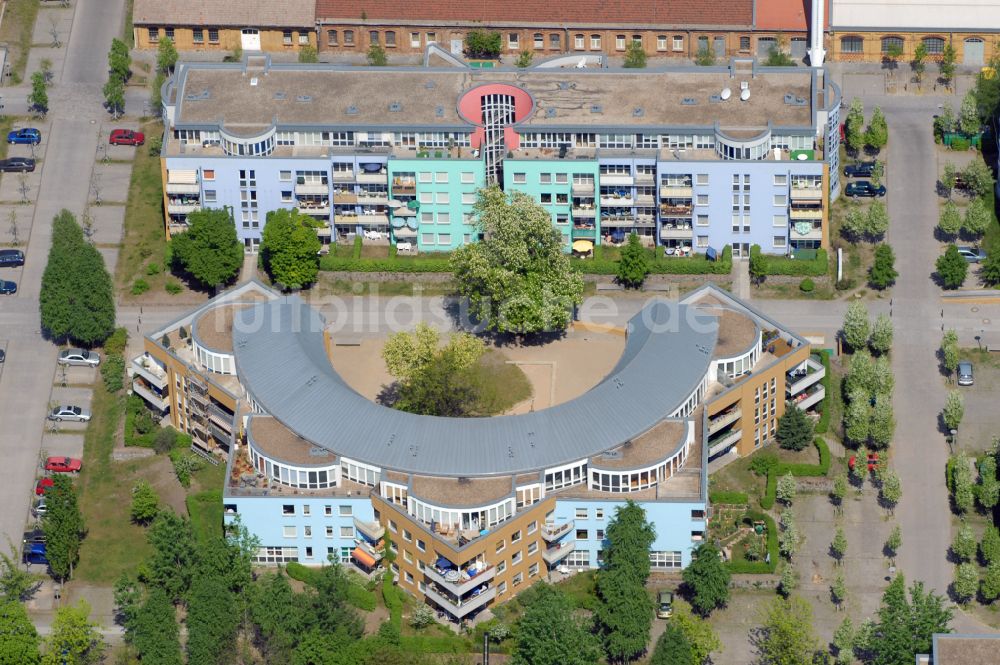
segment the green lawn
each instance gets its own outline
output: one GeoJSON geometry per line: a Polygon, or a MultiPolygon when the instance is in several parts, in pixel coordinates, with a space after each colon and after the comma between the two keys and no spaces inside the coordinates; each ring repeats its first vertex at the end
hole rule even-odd
{"type": "Polygon", "coordinates": [[[474,378],[481,387],[481,411],[486,415],[495,415],[506,411],[515,405],[531,397],[532,389],[530,381],[519,366],[507,363],[507,355],[490,348],[473,370],[474,378]]]}
{"type": "Polygon", "coordinates": [[[764,492],[765,478],[754,475],[749,468],[754,456],[751,455],[734,461],[711,475],[709,481],[710,491],[731,492],[742,492],[748,495],[752,503],[764,492]]]}
{"type": "MultiPolygon", "coordinates": [[[[147,275],[147,268],[153,262],[162,269],[166,247],[162,198],[162,182],[159,156],[150,156],[147,147],[141,147],[136,150],[126,207],[123,245],[117,262],[116,283],[123,295],[127,295],[135,278],[141,276],[150,286],[153,291],[162,291],[167,277],[162,270],[153,275],[147,275]]],[[[148,122],[139,127],[148,137],[162,136],[163,127],[160,122],[148,122]]]]}
{"type": "Polygon", "coordinates": [[[7,62],[11,64],[12,83],[16,84],[27,77],[25,73],[29,52],[32,41],[33,28],[37,17],[39,5],[39,0],[8,0],[5,4],[2,25],[0,25],[0,40],[7,45],[7,62]]]}
{"type": "Polygon", "coordinates": [[[188,495],[186,499],[187,509],[191,520],[192,528],[197,539],[203,543],[216,539],[222,538],[223,510],[221,489],[212,489],[188,495]]]}

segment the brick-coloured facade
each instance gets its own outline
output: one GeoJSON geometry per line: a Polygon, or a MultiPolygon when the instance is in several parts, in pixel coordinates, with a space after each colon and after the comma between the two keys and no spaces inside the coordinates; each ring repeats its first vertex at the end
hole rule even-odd
{"type": "MultiPolygon", "coordinates": [[[[136,25],[133,29],[136,49],[156,49],[161,38],[170,35],[178,51],[208,50],[231,51],[243,48],[243,34],[241,29],[206,26],[173,26],[169,27],[136,25]]],[[[303,46],[317,47],[315,30],[305,27],[298,29],[258,29],[260,50],[268,52],[297,51],[303,46]]]]}
{"type": "Polygon", "coordinates": [[[994,35],[989,34],[937,32],[870,32],[843,29],[834,31],[827,39],[830,58],[835,61],[858,62],[883,62],[889,43],[897,40],[902,46],[902,55],[898,61],[899,67],[907,69],[917,45],[923,42],[928,48],[928,70],[924,77],[933,76],[936,69],[934,63],[940,59],[941,47],[950,42],[955,51],[957,64],[976,66],[987,64],[1000,52],[994,35]]]}

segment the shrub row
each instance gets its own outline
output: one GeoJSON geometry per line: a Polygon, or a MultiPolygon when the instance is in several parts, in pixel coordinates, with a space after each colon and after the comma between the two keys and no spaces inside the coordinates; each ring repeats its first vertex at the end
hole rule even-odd
{"type": "Polygon", "coordinates": [[[713,504],[744,505],[749,503],[749,498],[747,494],[741,492],[721,491],[709,492],[709,501],[713,504]]]}
{"type": "Polygon", "coordinates": [[[451,654],[468,653],[473,649],[469,640],[457,636],[435,635],[410,635],[400,637],[400,647],[403,652],[414,654],[451,654]]]}
{"type": "Polygon", "coordinates": [[[832,371],[831,367],[830,354],[828,350],[824,349],[818,352],[825,370],[825,374],[821,382],[824,388],[826,397],[819,406],[820,410],[820,418],[814,430],[816,434],[823,434],[828,433],[831,416],[830,400],[835,398],[831,389],[832,379],[832,371]]]}
{"type": "Polygon", "coordinates": [[[757,561],[753,562],[745,561],[730,561],[726,564],[732,574],[773,574],[776,569],[780,554],[779,550],[777,526],[774,520],[764,512],[748,511],[746,517],[751,522],[759,520],[765,522],[767,533],[767,540],[766,544],[769,557],[769,561],[757,561]]]}
{"type": "Polygon", "coordinates": [[[808,276],[823,276],[827,274],[829,267],[826,249],[819,249],[815,259],[808,260],[794,259],[782,256],[766,256],[767,275],[808,276]]]}
{"type": "Polygon", "coordinates": [[[384,603],[390,614],[390,621],[397,631],[401,630],[403,603],[399,590],[392,582],[391,575],[387,575],[383,577],[382,586],[382,594],[384,603]]]}
{"type": "Polygon", "coordinates": [[[370,612],[375,610],[377,603],[375,592],[369,591],[359,584],[353,582],[348,585],[347,598],[348,603],[361,610],[370,612]]]}
{"type": "Polygon", "coordinates": [[[780,463],[773,467],[768,474],[765,492],[759,502],[764,511],[772,508],[776,499],[776,487],[778,478],[790,472],[793,476],[802,477],[821,477],[827,475],[831,460],[831,456],[828,445],[822,437],[816,437],[813,442],[819,453],[820,459],[819,464],[790,463],[780,463]]]}
{"type": "Polygon", "coordinates": [[[285,568],[286,574],[293,579],[297,580],[311,586],[315,583],[316,571],[297,562],[289,562],[285,568]]]}
{"type": "Polygon", "coordinates": [[[369,272],[431,273],[438,273],[451,272],[450,264],[448,259],[429,258],[401,258],[397,257],[376,259],[368,258],[347,258],[339,257],[329,254],[320,258],[320,269],[326,271],[369,272]]]}

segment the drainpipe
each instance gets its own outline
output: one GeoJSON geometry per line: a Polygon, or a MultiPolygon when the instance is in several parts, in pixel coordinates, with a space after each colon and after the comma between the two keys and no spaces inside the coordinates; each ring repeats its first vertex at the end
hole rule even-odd
{"type": "Polygon", "coordinates": [[[809,53],[810,65],[815,68],[822,68],[826,52],[823,47],[824,17],[824,0],[812,0],[811,6],[810,37],[810,46],[809,53]]]}

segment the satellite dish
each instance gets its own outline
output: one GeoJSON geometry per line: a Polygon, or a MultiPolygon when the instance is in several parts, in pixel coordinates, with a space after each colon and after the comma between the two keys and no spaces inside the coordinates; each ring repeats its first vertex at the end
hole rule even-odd
{"type": "Polygon", "coordinates": [[[742,90],[740,96],[741,101],[748,101],[750,98],[750,91],[747,87],[747,89],[742,90]]]}
{"type": "Polygon", "coordinates": [[[722,90],[720,94],[720,98],[724,101],[729,99],[731,96],[732,92],[730,88],[727,87],[722,90]]]}
{"type": "Polygon", "coordinates": [[[578,63],[576,64],[576,68],[582,69],[587,67],[587,62],[586,57],[582,57],[578,63]]]}

